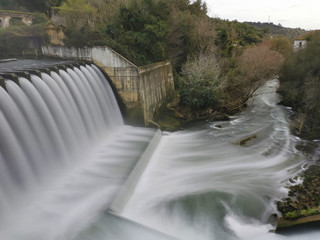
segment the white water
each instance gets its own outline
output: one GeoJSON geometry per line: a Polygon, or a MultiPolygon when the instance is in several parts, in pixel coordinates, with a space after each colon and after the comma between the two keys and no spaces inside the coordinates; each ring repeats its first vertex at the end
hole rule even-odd
{"type": "Polygon", "coordinates": [[[292,236],[282,236],[268,231],[275,228],[275,222],[271,221],[271,215],[276,212],[275,201],[286,195],[287,180],[301,170],[305,159],[295,148],[298,139],[290,134],[287,120],[288,112],[284,107],[276,105],[280,98],[276,93],[277,81],[273,80],[260,90],[248,110],[234,117],[232,121],[215,123],[207,123],[205,127],[169,134],[163,138],[149,164],[152,166],[145,171],[133,195],[123,211],[118,214],[127,218],[180,239],[284,239],[319,239],[320,231],[304,233],[297,232],[292,236]],[[252,135],[257,136],[244,146],[238,145],[239,140],[252,135]]]}
{"type": "Polygon", "coordinates": [[[269,215],[276,212],[274,201],[285,195],[287,180],[301,170],[306,158],[295,150],[295,145],[299,140],[290,134],[287,120],[288,110],[275,104],[280,100],[275,92],[277,81],[270,81],[260,92],[249,109],[227,122],[205,123],[197,128],[164,135],[152,156],[151,149],[144,152],[156,131],[150,129],[125,126],[110,86],[100,71],[94,66],[83,67],[42,74],[40,78],[32,74],[31,81],[19,77],[20,86],[6,79],[7,92],[0,87],[0,240],[71,240],[184,239],[302,239],[314,240],[319,238],[320,231],[297,232],[287,237],[268,232],[274,227],[269,215]],[[123,211],[117,213],[127,219],[108,213],[108,209],[116,203],[121,200],[123,211]],[[241,138],[256,135],[245,147],[236,144],[241,138]]]}
{"type": "Polygon", "coordinates": [[[136,164],[154,134],[155,130],[124,126],[120,111],[108,82],[96,67],[87,65],[86,67],[62,70],[58,74],[54,72],[41,74],[41,78],[32,74],[31,81],[24,78],[19,78],[19,86],[11,80],[6,80],[6,87],[8,92],[0,88],[0,227],[0,239],[7,240],[40,240],[73,239],[81,230],[85,228],[108,208],[116,194],[136,164]]]}

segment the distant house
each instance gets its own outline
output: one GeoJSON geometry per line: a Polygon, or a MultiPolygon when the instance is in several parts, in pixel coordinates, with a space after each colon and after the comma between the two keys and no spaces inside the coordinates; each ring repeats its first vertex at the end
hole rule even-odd
{"type": "Polygon", "coordinates": [[[295,52],[301,49],[304,49],[307,45],[307,41],[305,40],[294,40],[293,51],[295,52]]]}

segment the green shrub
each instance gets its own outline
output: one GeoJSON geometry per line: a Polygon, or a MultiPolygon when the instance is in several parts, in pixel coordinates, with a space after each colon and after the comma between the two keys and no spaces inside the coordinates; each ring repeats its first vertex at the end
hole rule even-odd
{"type": "Polygon", "coordinates": [[[25,26],[14,26],[4,29],[0,31],[0,58],[17,57],[23,56],[23,52],[30,52],[34,53],[35,51],[39,51],[38,47],[39,47],[47,41],[47,38],[45,32],[44,26],[40,24],[25,26]]]}
{"type": "Polygon", "coordinates": [[[315,215],[320,214],[320,207],[316,208],[312,208],[300,210],[293,211],[286,213],[284,217],[287,219],[294,220],[298,218],[300,218],[315,215]]]}
{"type": "Polygon", "coordinates": [[[285,218],[290,219],[295,219],[299,217],[297,212],[295,210],[294,212],[290,212],[286,213],[285,218]]]}
{"type": "Polygon", "coordinates": [[[33,20],[33,24],[47,24],[49,21],[48,17],[43,13],[35,13],[34,16],[35,16],[33,20]]]}
{"type": "Polygon", "coordinates": [[[182,75],[181,82],[182,80],[181,97],[181,103],[189,107],[194,108],[201,108],[212,107],[219,104],[221,97],[220,95],[221,93],[223,83],[220,78],[219,69],[215,56],[212,54],[206,54],[200,53],[199,55],[189,59],[182,69],[182,75]]]}

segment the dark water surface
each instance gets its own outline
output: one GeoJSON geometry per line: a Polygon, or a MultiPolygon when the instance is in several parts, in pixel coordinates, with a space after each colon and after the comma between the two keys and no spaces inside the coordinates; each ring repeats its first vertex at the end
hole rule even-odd
{"type": "Polygon", "coordinates": [[[6,59],[0,60],[0,73],[8,72],[23,71],[21,70],[35,69],[44,68],[52,66],[67,64],[73,63],[76,61],[70,60],[59,59],[53,58],[44,58],[40,59],[6,59]]]}

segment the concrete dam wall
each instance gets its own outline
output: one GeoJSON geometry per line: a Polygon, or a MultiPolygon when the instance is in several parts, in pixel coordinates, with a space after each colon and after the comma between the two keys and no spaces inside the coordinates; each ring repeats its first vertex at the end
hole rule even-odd
{"type": "Polygon", "coordinates": [[[127,117],[132,121],[149,126],[155,114],[161,105],[166,104],[172,98],[174,91],[174,84],[173,80],[172,67],[169,61],[160,62],[141,67],[140,68],[111,49],[107,47],[77,48],[73,48],[49,46],[46,46],[41,48],[44,55],[58,57],[93,61],[97,65],[109,76],[117,91],[124,103],[127,109],[127,117]]]}

